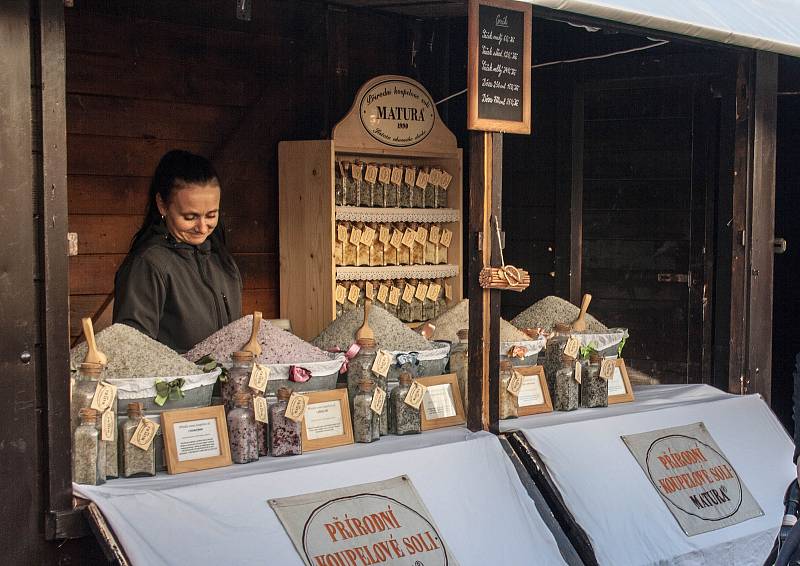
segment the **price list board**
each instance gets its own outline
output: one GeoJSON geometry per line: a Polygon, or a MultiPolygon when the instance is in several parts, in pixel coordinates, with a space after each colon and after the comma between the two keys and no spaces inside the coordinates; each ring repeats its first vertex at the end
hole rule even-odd
{"type": "Polygon", "coordinates": [[[511,0],[469,0],[469,49],[468,106],[468,129],[475,130],[531,134],[531,35],[532,7],[528,4],[511,0]]]}

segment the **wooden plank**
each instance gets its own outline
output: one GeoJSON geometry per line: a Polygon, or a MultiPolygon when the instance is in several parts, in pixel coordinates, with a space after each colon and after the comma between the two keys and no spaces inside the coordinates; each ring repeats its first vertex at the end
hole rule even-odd
{"type": "Polygon", "coordinates": [[[609,240],[613,239],[632,240],[689,240],[691,232],[690,225],[690,219],[686,211],[638,210],[595,211],[584,211],[584,240],[609,240]]]}
{"type": "Polygon", "coordinates": [[[617,89],[592,89],[586,93],[585,114],[587,120],[686,117],[691,116],[691,89],[675,85],[667,89],[660,87],[643,87],[626,89],[625,96],[621,96],[617,89]]]}
{"type": "Polygon", "coordinates": [[[554,238],[555,263],[554,292],[559,297],[570,298],[573,290],[571,200],[572,202],[573,175],[577,170],[573,163],[577,159],[582,159],[582,138],[573,139],[572,132],[580,126],[574,114],[578,109],[575,99],[580,97],[579,88],[563,68],[558,71],[556,83],[563,94],[555,100],[553,115],[560,117],[555,128],[555,143],[550,145],[554,149],[555,172],[555,188],[553,216],[555,221],[553,238],[554,238]],[[580,153],[581,157],[574,155],[576,151],[580,153]]]}
{"type": "Polygon", "coordinates": [[[685,210],[687,206],[685,195],[690,192],[690,180],[638,180],[634,179],[624,180],[588,180],[584,180],[584,210],[588,212],[592,210],[685,210]]]}
{"type": "Polygon", "coordinates": [[[654,179],[658,180],[671,179],[686,179],[691,166],[691,153],[690,148],[678,150],[629,150],[619,151],[593,150],[585,152],[585,161],[584,176],[588,179],[654,179]]]}
{"type": "Polygon", "coordinates": [[[552,214],[552,209],[548,208],[521,206],[513,206],[508,209],[508,217],[509,233],[507,237],[512,238],[517,241],[528,241],[532,240],[549,241],[553,241],[556,230],[556,220],[552,214]],[[513,232],[510,230],[513,226],[513,232]]]}
{"type": "Polygon", "coordinates": [[[685,117],[627,119],[623,118],[610,120],[587,120],[585,124],[585,135],[588,148],[600,145],[604,151],[623,150],[683,150],[690,146],[692,140],[691,117],[685,117]]]}
{"type": "Polygon", "coordinates": [[[689,262],[687,241],[636,241],[614,240],[589,240],[584,243],[585,262],[584,269],[608,269],[638,271],[651,271],[677,273],[687,273],[689,262]]]}
{"type": "Polygon", "coordinates": [[[571,158],[569,227],[570,225],[569,297],[572,304],[579,304],[583,293],[582,274],[584,247],[583,222],[583,183],[587,168],[585,161],[586,154],[584,108],[584,87],[576,87],[572,101],[571,126],[571,158]]]}
{"type": "Polygon", "coordinates": [[[660,301],[685,299],[688,291],[685,283],[668,283],[658,282],[658,271],[637,271],[621,269],[588,268],[583,271],[584,288],[591,293],[594,299],[607,298],[611,299],[615,298],[644,301],[660,301]]]}
{"type": "Polygon", "coordinates": [[[70,214],[94,214],[143,215],[146,207],[150,177],[140,177],[81,175],[70,173],[68,179],[68,206],[70,214]]]}

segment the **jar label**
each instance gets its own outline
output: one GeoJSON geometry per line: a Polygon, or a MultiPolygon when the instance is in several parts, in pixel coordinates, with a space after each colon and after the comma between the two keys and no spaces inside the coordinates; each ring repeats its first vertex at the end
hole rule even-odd
{"type": "Polygon", "coordinates": [[[386,284],[381,284],[378,291],[377,298],[378,302],[385,304],[387,300],[389,292],[389,288],[386,284]]]}
{"type": "Polygon", "coordinates": [[[449,186],[453,178],[448,172],[444,171],[443,170],[440,180],[440,185],[443,189],[447,189],[449,186]]]}
{"type": "Polygon", "coordinates": [[[340,177],[344,178],[348,177],[345,171],[343,163],[341,161],[337,161],[337,164],[340,175],[340,177]]]}
{"type": "Polygon", "coordinates": [[[422,189],[426,188],[428,184],[429,174],[425,171],[421,171],[417,177],[416,182],[416,186],[422,189]]]}
{"type": "Polygon", "coordinates": [[[381,166],[379,174],[379,181],[384,184],[389,184],[391,177],[391,169],[386,166],[381,166]]]}
{"type": "Polygon", "coordinates": [[[415,237],[415,241],[420,244],[426,244],[428,237],[428,232],[426,228],[420,225],[417,230],[415,237]]]}
{"type": "Polygon", "coordinates": [[[439,186],[441,179],[441,171],[437,168],[435,168],[430,171],[429,182],[435,186],[439,186]]]}
{"type": "Polygon", "coordinates": [[[424,397],[427,387],[415,380],[411,384],[409,391],[404,400],[405,403],[415,409],[419,409],[424,397]]]}
{"type": "Polygon", "coordinates": [[[378,172],[378,168],[374,165],[368,165],[364,177],[365,181],[369,183],[374,184],[377,178],[378,172]]]}
{"type": "Polygon", "coordinates": [[[374,300],[375,296],[374,287],[373,283],[368,281],[365,285],[365,297],[371,300],[374,300]]]}
{"type": "Polygon", "coordinates": [[[351,285],[348,294],[348,300],[353,304],[357,304],[358,300],[360,296],[360,289],[355,285],[351,285]]]}
{"type": "Polygon", "coordinates": [[[447,300],[451,300],[453,296],[452,284],[448,282],[445,282],[445,297],[447,300]]]}
{"type": "Polygon", "coordinates": [[[357,245],[360,243],[362,235],[362,229],[354,227],[350,234],[350,243],[353,245],[357,245]]]}
{"type": "Polygon", "coordinates": [[[416,289],[412,284],[407,284],[404,289],[402,299],[405,303],[411,304],[415,294],[416,289]]]}
{"type": "Polygon", "coordinates": [[[411,167],[407,167],[405,170],[405,183],[410,186],[414,186],[416,176],[416,172],[415,168],[411,167]]]}
{"type": "Polygon", "coordinates": [[[372,402],[370,407],[373,412],[379,415],[382,413],[386,398],[386,393],[383,389],[379,387],[375,387],[373,394],[372,402]]]}
{"type": "Polygon", "coordinates": [[[428,238],[430,242],[434,244],[438,244],[440,240],[440,227],[437,225],[431,225],[428,238]]]}
{"type": "Polygon", "coordinates": [[[575,336],[570,336],[564,348],[564,353],[568,356],[573,358],[577,358],[579,353],[581,342],[579,338],[575,336]]]}
{"type": "Polygon", "coordinates": [[[347,227],[341,224],[337,226],[337,240],[341,242],[346,242],[348,238],[348,234],[347,227]]]}
{"type": "Polygon", "coordinates": [[[353,163],[351,167],[351,174],[354,180],[360,181],[362,178],[362,169],[363,165],[359,163],[353,163]]]}
{"type": "Polygon", "coordinates": [[[389,245],[391,238],[389,227],[381,224],[379,232],[379,241],[385,245],[389,245]]]}
{"type": "Polygon", "coordinates": [[[135,430],[130,441],[131,444],[145,451],[149,449],[160,426],[147,418],[143,418],[135,430]]]}
{"type": "Polygon", "coordinates": [[[440,244],[446,248],[449,248],[451,244],[453,233],[448,229],[443,229],[441,235],[440,244]]]}
{"type": "Polygon", "coordinates": [[[287,408],[284,416],[293,421],[298,423],[303,421],[305,414],[305,410],[308,403],[308,397],[293,391],[287,404],[287,408]]]}
{"type": "Polygon", "coordinates": [[[398,229],[394,229],[390,242],[390,245],[398,249],[399,249],[402,243],[403,235],[398,229]]]}
{"type": "Polygon", "coordinates": [[[601,364],[600,377],[606,380],[610,380],[614,374],[614,370],[616,366],[616,360],[612,359],[603,359],[601,364]]]}
{"type": "Polygon", "coordinates": [[[254,362],[253,366],[248,384],[248,386],[252,389],[263,393],[266,389],[269,380],[270,370],[268,367],[254,362]]]}
{"type": "Polygon", "coordinates": [[[101,440],[106,441],[115,441],[116,437],[116,417],[113,411],[109,409],[102,413],[101,432],[101,440]]]}
{"type": "Polygon", "coordinates": [[[579,361],[576,360],[575,363],[574,373],[574,377],[575,381],[579,384],[581,384],[582,380],[582,367],[579,361]]]}
{"type": "Polygon", "coordinates": [[[393,359],[392,355],[384,350],[378,350],[376,357],[371,368],[374,373],[382,377],[386,378],[393,359]]]}
{"type": "Polygon", "coordinates": [[[401,292],[399,288],[392,286],[391,290],[389,294],[389,304],[396,306],[399,304],[400,296],[401,292]]]}
{"type": "Polygon", "coordinates": [[[419,301],[424,301],[427,295],[428,290],[429,286],[424,283],[420,283],[417,287],[414,297],[419,301]]]}
{"type": "Polygon", "coordinates": [[[391,174],[391,183],[398,186],[402,183],[403,175],[403,169],[399,167],[393,167],[391,174]]]}
{"type": "Polygon", "coordinates": [[[335,295],[336,302],[342,304],[344,303],[346,298],[347,292],[346,288],[340,284],[337,284],[335,295]]]}
{"type": "Polygon", "coordinates": [[[440,295],[441,291],[441,285],[437,283],[433,283],[429,287],[426,298],[431,301],[437,301],[440,295]]]}
{"type": "Polygon", "coordinates": [[[507,385],[506,390],[515,397],[519,395],[523,382],[523,376],[515,370],[512,370],[512,374],[508,381],[507,385]]]}
{"type": "Polygon", "coordinates": [[[268,422],[268,406],[266,398],[259,396],[253,398],[255,420],[262,423],[267,424],[268,422]]]}
{"type": "Polygon", "coordinates": [[[402,244],[409,248],[412,247],[415,241],[417,232],[410,228],[406,228],[405,232],[402,239],[402,244]]]}
{"type": "Polygon", "coordinates": [[[105,382],[98,382],[90,407],[101,413],[110,408],[113,404],[116,397],[117,387],[105,382]]]}
{"type": "Polygon", "coordinates": [[[363,231],[360,240],[360,244],[369,246],[372,245],[376,233],[375,229],[370,227],[366,227],[363,231]]]}

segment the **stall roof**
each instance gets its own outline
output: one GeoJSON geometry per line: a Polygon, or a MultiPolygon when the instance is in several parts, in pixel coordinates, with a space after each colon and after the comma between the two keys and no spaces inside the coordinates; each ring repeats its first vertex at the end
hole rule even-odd
{"type": "Polygon", "coordinates": [[[537,6],[614,21],[639,27],[646,28],[733,45],[800,57],[800,0],[691,0],[687,1],[665,0],[522,0],[537,6]]]}

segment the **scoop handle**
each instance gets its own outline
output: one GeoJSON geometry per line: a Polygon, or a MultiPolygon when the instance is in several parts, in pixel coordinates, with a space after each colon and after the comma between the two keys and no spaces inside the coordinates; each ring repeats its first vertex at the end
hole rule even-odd
{"type": "Polygon", "coordinates": [[[583,295],[580,313],[578,318],[582,320],[584,319],[589,307],[592,298],[592,294],[587,293],[583,295]]]}

